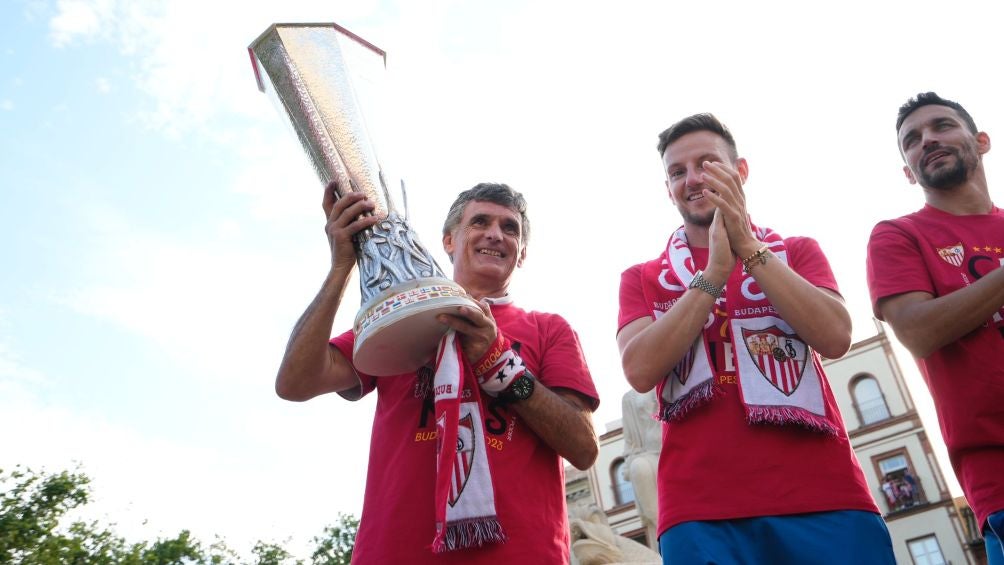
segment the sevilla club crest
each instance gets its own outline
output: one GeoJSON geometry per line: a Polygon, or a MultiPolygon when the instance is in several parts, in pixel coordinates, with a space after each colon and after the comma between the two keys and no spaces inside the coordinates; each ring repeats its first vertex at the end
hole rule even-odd
{"type": "Polygon", "coordinates": [[[808,355],[808,346],[794,335],[785,333],[775,325],[761,330],[742,329],[743,342],[751,358],[763,377],[778,390],[787,396],[793,394],[800,383],[808,355]]]}
{"type": "Polygon", "coordinates": [[[476,445],[473,415],[469,413],[459,420],[459,426],[457,438],[456,452],[451,479],[450,493],[448,501],[451,507],[455,505],[460,497],[468,480],[474,459],[476,445]]]}
{"type": "Polygon", "coordinates": [[[961,267],[964,257],[964,248],[961,242],[955,245],[942,248],[937,248],[937,252],[942,259],[949,263],[957,267],[961,267]]]}
{"type": "Polygon", "coordinates": [[[685,385],[694,364],[695,354],[694,347],[691,347],[677,365],[672,371],[675,375],[681,385],[685,385]]]}

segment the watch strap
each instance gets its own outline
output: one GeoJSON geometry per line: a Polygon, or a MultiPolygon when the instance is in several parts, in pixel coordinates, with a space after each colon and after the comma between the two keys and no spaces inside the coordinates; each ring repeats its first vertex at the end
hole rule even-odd
{"type": "Polygon", "coordinates": [[[524,373],[518,377],[504,390],[500,392],[496,397],[504,403],[508,404],[525,400],[531,396],[535,388],[536,380],[534,376],[528,371],[524,371],[524,373]]]}
{"type": "Polygon", "coordinates": [[[688,288],[695,288],[703,291],[709,294],[717,300],[721,297],[724,287],[718,287],[706,280],[703,276],[703,271],[697,271],[688,288]]]}

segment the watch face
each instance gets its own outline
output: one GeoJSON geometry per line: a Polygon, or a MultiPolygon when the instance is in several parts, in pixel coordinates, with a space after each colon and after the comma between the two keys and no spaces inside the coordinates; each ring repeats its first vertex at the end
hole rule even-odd
{"type": "Polygon", "coordinates": [[[534,383],[533,378],[525,374],[514,381],[511,387],[511,392],[513,397],[520,400],[523,400],[529,397],[532,393],[534,389],[534,383]]]}

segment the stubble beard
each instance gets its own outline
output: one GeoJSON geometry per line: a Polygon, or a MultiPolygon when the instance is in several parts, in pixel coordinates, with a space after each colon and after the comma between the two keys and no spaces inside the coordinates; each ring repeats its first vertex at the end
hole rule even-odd
{"type": "Polygon", "coordinates": [[[681,210],[681,214],[686,224],[692,225],[704,228],[710,228],[714,218],[714,210],[703,214],[697,214],[681,210]]]}
{"type": "Polygon", "coordinates": [[[949,190],[964,183],[976,167],[975,159],[971,160],[966,158],[971,151],[967,148],[966,154],[952,147],[941,147],[937,149],[949,152],[955,158],[955,162],[952,166],[935,168],[932,172],[921,167],[919,177],[920,184],[925,188],[937,190],[949,190]]]}

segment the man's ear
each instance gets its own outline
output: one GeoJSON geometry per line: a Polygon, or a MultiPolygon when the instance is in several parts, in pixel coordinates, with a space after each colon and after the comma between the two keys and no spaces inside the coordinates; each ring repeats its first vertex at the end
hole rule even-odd
{"type": "Polygon", "coordinates": [[[672,191],[670,187],[670,182],[668,179],[664,180],[667,192],[671,201],[672,202],[674,202],[672,191]]]}
{"type": "Polygon", "coordinates": [[[906,177],[910,184],[917,184],[916,178],[908,166],[904,165],[903,170],[906,177]]]}
{"type": "Polygon", "coordinates": [[[516,265],[516,266],[521,268],[526,258],[527,249],[526,244],[522,245],[516,265]]]}
{"type": "Polygon", "coordinates": [[[739,173],[743,183],[745,183],[749,175],[749,171],[748,164],[745,158],[738,158],[736,162],[736,168],[739,173]]]}
{"type": "Polygon", "coordinates": [[[444,250],[449,258],[451,265],[453,262],[453,253],[455,249],[455,246],[453,241],[452,232],[444,234],[442,241],[444,250]]]}
{"type": "Polygon", "coordinates": [[[990,139],[989,135],[985,132],[979,132],[976,136],[978,151],[979,154],[982,155],[990,151],[991,145],[990,139]]]}

